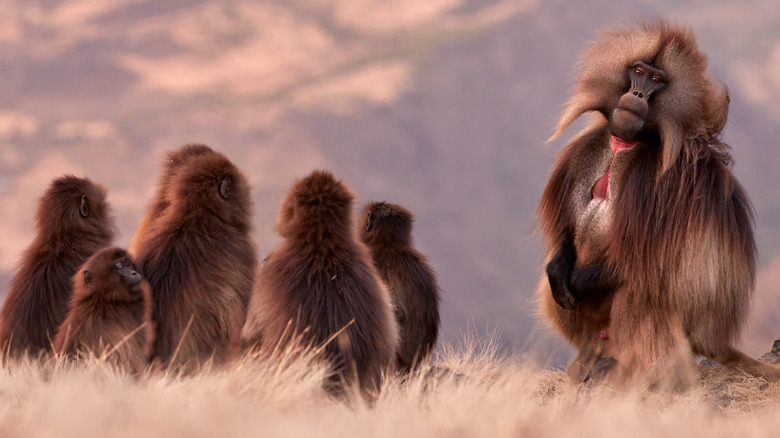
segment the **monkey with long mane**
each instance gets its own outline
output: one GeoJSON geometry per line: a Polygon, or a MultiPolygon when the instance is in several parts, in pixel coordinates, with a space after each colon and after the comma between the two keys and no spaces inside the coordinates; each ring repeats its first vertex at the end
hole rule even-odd
{"type": "Polygon", "coordinates": [[[734,348],[746,318],[754,287],[756,268],[756,246],[753,234],[754,213],[747,194],[732,173],[731,148],[720,139],[728,114],[729,97],[725,86],[706,75],[706,56],[698,49],[691,31],[661,20],[606,32],[587,49],[578,67],[575,92],[557,126],[553,140],[586,111],[597,117],[561,151],[538,208],[547,247],[547,268],[537,292],[542,315],[579,350],[579,356],[569,368],[570,377],[580,382],[598,374],[620,383],[636,381],[661,364],[679,365],[680,351],[684,362],[693,363],[693,354],[703,355],[723,364],[772,380],[780,380],[780,369],[756,361],[734,348]]]}

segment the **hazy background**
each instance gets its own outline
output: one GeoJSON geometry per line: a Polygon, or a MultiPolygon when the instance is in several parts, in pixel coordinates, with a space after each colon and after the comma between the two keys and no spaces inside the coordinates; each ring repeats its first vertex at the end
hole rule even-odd
{"type": "Polygon", "coordinates": [[[329,168],[358,194],[360,205],[373,199],[400,203],[416,213],[416,246],[428,255],[439,275],[443,293],[443,341],[457,339],[471,327],[482,333],[498,330],[507,349],[520,352],[544,350],[555,364],[569,359],[570,348],[538,325],[531,300],[541,267],[541,240],[536,228],[535,209],[556,153],[576,131],[572,128],[553,144],[544,144],[569,93],[574,60],[597,30],[638,18],[652,18],[660,14],[695,28],[701,48],[710,55],[710,70],[730,87],[732,103],[725,139],[734,147],[735,171],[752,197],[756,209],[760,265],[757,298],[743,345],[751,353],[765,352],[780,331],[780,196],[777,192],[780,153],[780,11],[775,0],[741,1],[615,1],[361,0],[196,1],[188,0],[70,0],[66,1],[0,0],[0,241],[0,296],[5,294],[19,256],[32,238],[32,221],[38,198],[53,177],[69,172],[104,183],[120,224],[118,243],[126,247],[149,201],[165,151],[190,142],[203,142],[226,154],[249,176],[254,187],[256,238],[263,258],[279,240],[272,229],[278,203],[287,186],[315,168],[329,168]]]}

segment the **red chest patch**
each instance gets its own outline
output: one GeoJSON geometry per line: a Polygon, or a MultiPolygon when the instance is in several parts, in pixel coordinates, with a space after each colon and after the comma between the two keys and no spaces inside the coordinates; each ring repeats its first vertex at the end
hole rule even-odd
{"type": "Polygon", "coordinates": [[[638,143],[628,143],[616,137],[612,136],[611,139],[611,143],[613,151],[613,155],[606,172],[605,175],[598,179],[592,188],[592,195],[594,199],[607,199],[609,192],[609,180],[612,163],[616,154],[620,151],[633,148],[638,143]]]}

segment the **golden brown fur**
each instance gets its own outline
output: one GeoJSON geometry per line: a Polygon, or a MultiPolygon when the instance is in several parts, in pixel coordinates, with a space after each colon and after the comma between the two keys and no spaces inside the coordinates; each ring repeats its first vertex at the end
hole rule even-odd
{"type": "Polygon", "coordinates": [[[576,379],[585,379],[598,358],[616,358],[618,367],[609,373],[613,382],[633,381],[687,351],[682,360],[690,361],[692,352],[770,379],[780,379],[779,369],[763,365],[733,349],[744,324],[753,290],[756,266],[756,249],[753,234],[753,211],[748,196],[732,174],[730,148],[720,139],[729,108],[726,87],[706,76],[706,59],[689,30],[660,21],[607,32],[587,50],[581,62],[575,93],[559,123],[555,137],[584,112],[593,111],[602,114],[561,152],[538,208],[550,259],[564,240],[574,237],[577,255],[576,270],[595,263],[603,263],[619,284],[604,297],[582,299],[573,310],[564,309],[553,300],[546,276],[537,291],[542,313],[580,352],[569,373],[576,379]],[[635,135],[636,147],[613,153],[613,111],[628,87],[625,70],[638,60],[665,71],[669,83],[648,100],[650,109],[643,128],[635,135]],[[594,199],[595,183],[610,170],[608,195],[604,201],[594,199]]]}
{"type": "Polygon", "coordinates": [[[394,303],[395,315],[400,331],[400,341],[396,356],[396,364],[399,371],[407,373],[416,369],[422,364],[428,361],[436,344],[440,321],[438,306],[440,295],[435,273],[424,256],[414,248],[411,234],[414,218],[411,212],[398,205],[382,202],[374,202],[364,208],[358,228],[361,239],[370,250],[374,265],[388,288],[394,303]]]}
{"type": "Polygon", "coordinates": [[[149,363],[154,339],[154,326],[152,320],[152,304],[151,289],[147,281],[142,279],[133,269],[132,262],[125,250],[113,247],[104,249],[93,255],[73,277],[74,293],[70,302],[68,315],[60,327],[54,342],[54,353],[71,355],[88,354],[100,357],[132,372],[141,373],[149,363]]]}
{"type": "Polygon", "coordinates": [[[154,305],[153,318],[157,324],[154,357],[167,365],[183,365],[188,370],[213,358],[218,365],[229,359],[239,346],[241,328],[245,320],[247,305],[257,267],[256,249],[252,239],[252,204],[248,180],[223,154],[210,150],[201,150],[199,154],[191,155],[171,176],[165,198],[169,203],[147,229],[139,230],[136,259],[142,273],[151,285],[154,305]]]}
{"type": "Polygon", "coordinates": [[[258,348],[267,355],[295,340],[305,346],[324,347],[325,358],[333,364],[334,371],[350,383],[358,383],[364,394],[374,394],[378,390],[383,374],[394,359],[398,338],[398,329],[393,316],[389,293],[380,280],[367,249],[354,235],[352,225],[353,194],[327,171],[316,171],[294,184],[280,207],[276,229],[285,240],[266,258],[255,285],[246,325],[241,333],[246,348],[258,348]],[[340,335],[328,342],[335,335],[340,335]]]}
{"type": "Polygon", "coordinates": [[[22,256],[17,272],[11,282],[9,292],[0,312],[0,347],[12,357],[17,357],[26,351],[32,355],[51,350],[51,341],[57,329],[65,318],[72,291],[71,279],[81,265],[96,251],[111,244],[114,237],[115,220],[106,199],[106,190],[88,179],[66,175],[52,181],[48,189],[40,199],[35,221],[36,237],[22,256]]]}

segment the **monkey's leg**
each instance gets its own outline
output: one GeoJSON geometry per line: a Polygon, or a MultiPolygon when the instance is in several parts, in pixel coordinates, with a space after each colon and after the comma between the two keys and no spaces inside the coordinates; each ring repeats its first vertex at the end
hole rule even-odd
{"type": "Polygon", "coordinates": [[[611,341],[609,340],[610,312],[612,304],[612,295],[607,295],[598,301],[585,300],[581,302],[575,310],[579,315],[580,323],[575,345],[578,349],[578,357],[567,367],[567,373],[574,382],[585,382],[589,380],[600,381],[615,367],[615,359],[610,356],[609,347],[611,341]]]}
{"type": "Polygon", "coordinates": [[[571,277],[576,261],[576,252],[572,237],[567,237],[562,243],[556,253],[546,267],[546,271],[552,295],[556,303],[564,309],[571,310],[575,308],[577,300],[571,290],[571,277]]]}
{"type": "Polygon", "coordinates": [[[603,356],[604,350],[603,345],[597,341],[586,342],[580,347],[578,355],[567,368],[566,373],[573,382],[579,383],[586,382],[590,380],[597,381],[603,380],[604,377],[613,366],[614,368],[615,359],[603,356]]]}
{"type": "Polygon", "coordinates": [[[705,355],[727,367],[734,368],[740,370],[756,377],[762,377],[771,382],[780,381],[780,368],[759,361],[733,348],[730,348],[723,353],[719,354],[705,355]]]}

